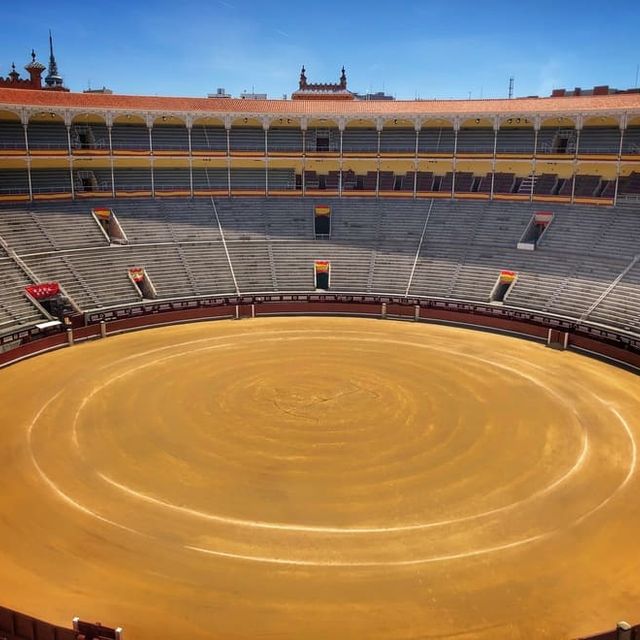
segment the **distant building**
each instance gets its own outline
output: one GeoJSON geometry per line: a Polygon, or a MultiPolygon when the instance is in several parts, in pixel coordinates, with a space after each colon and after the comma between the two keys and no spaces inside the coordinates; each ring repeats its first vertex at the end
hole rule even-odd
{"type": "Polygon", "coordinates": [[[217,88],[215,93],[211,93],[206,96],[209,98],[231,98],[231,94],[226,93],[226,92],[224,88],[217,88]]]}
{"type": "Polygon", "coordinates": [[[241,99],[250,100],[266,100],[267,98],[267,94],[265,93],[255,93],[251,92],[251,93],[245,91],[241,93],[240,97],[241,99]]]}
{"type": "Polygon", "coordinates": [[[554,89],[551,94],[552,97],[592,96],[607,95],[631,93],[640,93],[640,88],[635,88],[623,90],[612,88],[607,85],[602,85],[600,86],[596,86],[591,89],[584,89],[577,87],[571,90],[563,89],[554,89]]]}
{"type": "Polygon", "coordinates": [[[394,96],[387,94],[383,92],[375,92],[377,93],[358,94],[354,94],[358,100],[383,101],[390,101],[395,100],[394,96]]]}
{"type": "Polygon", "coordinates": [[[83,93],[88,94],[113,94],[112,90],[103,86],[102,88],[92,89],[90,88],[83,91],[83,93]]]}

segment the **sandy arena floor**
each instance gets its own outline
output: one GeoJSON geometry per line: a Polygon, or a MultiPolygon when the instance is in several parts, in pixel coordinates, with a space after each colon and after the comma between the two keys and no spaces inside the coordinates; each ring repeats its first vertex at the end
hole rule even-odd
{"type": "Polygon", "coordinates": [[[62,350],[0,371],[0,604],[67,625],[73,615],[125,627],[127,640],[167,638],[273,639],[396,638],[567,638],[612,627],[619,618],[640,622],[640,479],[636,466],[640,427],[640,377],[587,358],[511,338],[446,327],[360,319],[284,318],[206,323],[149,330],[62,350]]]}

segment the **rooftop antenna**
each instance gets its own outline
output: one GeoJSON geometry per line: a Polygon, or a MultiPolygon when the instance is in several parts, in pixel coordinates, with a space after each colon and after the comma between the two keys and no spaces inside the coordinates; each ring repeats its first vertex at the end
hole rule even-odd
{"type": "Polygon", "coordinates": [[[515,79],[512,75],[509,79],[508,99],[512,99],[513,98],[514,90],[514,83],[515,79]]]}
{"type": "Polygon", "coordinates": [[[638,84],[640,72],[640,63],[636,65],[635,83],[634,87],[637,88],[638,88],[639,85],[638,84]]]}

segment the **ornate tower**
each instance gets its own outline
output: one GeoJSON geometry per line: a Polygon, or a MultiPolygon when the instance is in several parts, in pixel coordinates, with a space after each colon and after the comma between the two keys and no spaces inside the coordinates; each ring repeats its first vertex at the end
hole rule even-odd
{"type": "Polygon", "coordinates": [[[42,83],[41,78],[42,74],[46,68],[45,66],[36,60],[36,53],[32,48],[31,57],[32,59],[30,63],[25,66],[25,70],[29,73],[31,85],[31,88],[36,89],[40,89],[42,83]]]}
{"type": "Polygon", "coordinates": [[[52,37],[51,31],[49,31],[49,36],[50,52],[48,74],[45,78],[45,83],[47,87],[52,89],[57,88],[63,88],[64,84],[63,79],[59,74],[56,60],[54,55],[52,37]]]}

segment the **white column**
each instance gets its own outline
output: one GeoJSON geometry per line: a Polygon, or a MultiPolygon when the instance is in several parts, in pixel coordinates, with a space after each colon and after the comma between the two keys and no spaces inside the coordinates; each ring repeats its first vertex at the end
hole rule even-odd
{"type": "Polygon", "coordinates": [[[339,178],[338,185],[339,197],[342,197],[343,185],[343,134],[345,126],[345,122],[341,120],[338,122],[339,132],[339,178]]]}
{"type": "Polygon", "coordinates": [[[265,171],[265,197],[268,197],[269,192],[268,171],[268,136],[269,124],[266,120],[264,123],[263,121],[264,137],[264,145],[265,149],[264,153],[265,171]]]}
{"type": "Polygon", "coordinates": [[[112,138],[113,117],[111,113],[107,113],[105,117],[105,123],[107,127],[108,134],[110,167],[111,185],[112,197],[116,198],[115,189],[114,162],[112,138]]]}
{"type": "Polygon", "coordinates": [[[231,122],[229,119],[225,119],[226,141],[226,149],[227,171],[228,192],[228,196],[231,197],[231,191],[232,187],[231,182],[231,163],[230,136],[231,122]]]}
{"type": "Polygon", "coordinates": [[[420,122],[416,122],[414,126],[416,134],[415,141],[414,167],[414,174],[413,195],[414,199],[417,198],[417,176],[419,164],[419,136],[421,129],[422,124],[420,122]]]}
{"type": "Polygon", "coordinates": [[[576,176],[578,165],[578,158],[580,141],[580,137],[582,126],[582,118],[578,117],[576,121],[576,144],[574,156],[573,167],[573,173],[571,195],[571,203],[574,204],[576,176]]]}
{"type": "Polygon", "coordinates": [[[186,124],[188,135],[188,146],[189,168],[189,181],[190,197],[194,198],[193,171],[192,143],[192,118],[188,117],[185,124],[186,124]]]}
{"type": "Polygon", "coordinates": [[[620,137],[617,161],[616,166],[616,177],[615,181],[613,202],[614,206],[617,204],[618,193],[619,187],[619,183],[621,172],[621,158],[623,150],[624,135],[626,128],[626,116],[620,123],[620,137]]]}
{"type": "Polygon", "coordinates": [[[300,120],[300,126],[302,134],[302,169],[301,182],[302,196],[304,196],[306,192],[306,182],[305,178],[306,164],[306,143],[307,121],[305,117],[300,120]]]}
{"type": "Polygon", "coordinates": [[[31,159],[29,156],[27,159],[27,175],[28,179],[29,199],[31,201],[33,201],[33,188],[32,184],[31,165],[31,159]]]}
{"type": "Polygon", "coordinates": [[[534,121],[534,145],[532,163],[532,179],[530,193],[530,201],[533,202],[534,192],[534,188],[535,180],[537,176],[537,156],[539,133],[541,122],[539,117],[536,117],[534,121]]]}
{"type": "Polygon", "coordinates": [[[490,192],[490,199],[493,200],[494,196],[495,175],[496,167],[497,145],[498,134],[500,127],[500,121],[498,117],[495,117],[493,126],[494,130],[494,142],[493,146],[492,167],[491,185],[490,192]]]}
{"type": "Polygon", "coordinates": [[[381,138],[381,134],[383,127],[383,123],[380,119],[376,122],[377,138],[377,151],[376,156],[377,160],[376,183],[376,197],[380,196],[379,195],[380,187],[380,160],[381,138]]]}
{"type": "Polygon", "coordinates": [[[68,147],[68,156],[69,170],[71,193],[72,199],[75,199],[75,188],[73,176],[73,161],[71,143],[70,132],[71,124],[66,124],[67,135],[68,147]]]}
{"type": "Polygon", "coordinates": [[[456,173],[457,165],[457,156],[458,134],[460,126],[459,120],[454,121],[454,146],[452,160],[452,177],[451,198],[454,198],[455,190],[456,173]]]}
{"type": "Polygon", "coordinates": [[[155,181],[154,177],[153,148],[152,135],[153,123],[153,119],[148,114],[147,119],[147,123],[149,143],[149,148],[151,156],[150,159],[150,165],[151,187],[151,196],[155,199],[155,181]]]}

